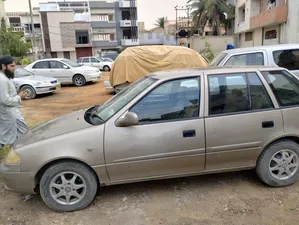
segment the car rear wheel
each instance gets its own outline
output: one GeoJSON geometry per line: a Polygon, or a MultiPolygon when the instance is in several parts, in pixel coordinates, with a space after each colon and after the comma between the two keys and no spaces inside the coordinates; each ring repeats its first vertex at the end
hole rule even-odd
{"type": "Polygon", "coordinates": [[[299,174],[299,145],[291,140],[286,140],[276,142],[271,145],[266,149],[264,151],[260,156],[257,162],[256,170],[258,175],[262,181],[271,186],[276,187],[281,187],[290,185],[296,182],[298,178],[299,174]]]}
{"type": "Polygon", "coordinates": [[[105,66],[104,65],[103,70],[106,72],[110,71],[110,67],[109,66],[105,66]]]}
{"type": "Polygon", "coordinates": [[[85,80],[84,76],[80,75],[75,75],[73,78],[73,82],[75,86],[80,87],[85,85],[86,84],[86,80],[85,80]]]}
{"type": "Polygon", "coordinates": [[[48,168],[43,175],[40,182],[40,190],[41,196],[43,200],[47,206],[55,211],[62,212],[69,212],[83,209],[87,207],[94,199],[97,192],[98,186],[98,182],[96,176],[92,170],[87,166],[81,163],[69,161],[58,163],[48,168]]]}
{"type": "Polygon", "coordinates": [[[25,86],[21,87],[20,91],[22,92],[26,92],[27,94],[25,97],[26,100],[34,99],[36,96],[36,92],[35,90],[32,86],[28,85],[23,85],[25,86]]]}

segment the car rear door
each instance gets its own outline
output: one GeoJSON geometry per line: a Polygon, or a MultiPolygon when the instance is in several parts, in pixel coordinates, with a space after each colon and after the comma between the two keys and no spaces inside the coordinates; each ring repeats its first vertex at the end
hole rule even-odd
{"type": "Polygon", "coordinates": [[[256,70],[246,72],[212,73],[207,73],[206,82],[205,116],[206,140],[206,170],[238,169],[243,168],[251,168],[255,166],[257,158],[261,152],[266,143],[283,133],[283,119],[276,100],[262,75],[256,70]]]}
{"type": "Polygon", "coordinates": [[[43,61],[39,61],[37,62],[33,65],[31,70],[35,75],[40,76],[49,77],[50,75],[50,65],[49,61],[45,61],[47,60],[43,61]]]}
{"type": "Polygon", "coordinates": [[[94,57],[92,57],[90,58],[91,62],[91,66],[95,67],[101,70],[103,69],[103,63],[98,59],[94,57]]]}

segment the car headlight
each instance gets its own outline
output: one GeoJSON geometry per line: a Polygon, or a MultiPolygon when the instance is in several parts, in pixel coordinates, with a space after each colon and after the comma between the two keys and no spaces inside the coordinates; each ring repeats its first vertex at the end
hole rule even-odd
{"type": "Polygon", "coordinates": [[[51,85],[51,82],[45,81],[43,82],[36,82],[35,84],[36,86],[40,86],[51,85]]]}
{"type": "Polygon", "coordinates": [[[13,149],[11,148],[8,154],[5,159],[5,163],[8,165],[19,165],[21,162],[21,158],[17,152],[13,149]]]}

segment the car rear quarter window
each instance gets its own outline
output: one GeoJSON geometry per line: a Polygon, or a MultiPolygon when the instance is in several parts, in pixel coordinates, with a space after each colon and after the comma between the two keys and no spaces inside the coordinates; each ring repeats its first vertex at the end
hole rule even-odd
{"type": "Polygon", "coordinates": [[[287,68],[285,69],[292,70],[299,70],[299,49],[290,49],[288,50],[274,51],[273,53],[273,57],[276,64],[280,67],[287,68]]]}
{"type": "Polygon", "coordinates": [[[36,62],[38,63],[34,64],[32,68],[35,69],[49,69],[50,68],[49,61],[42,61],[40,62],[36,62]]]}
{"type": "Polygon", "coordinates": [[[255,52],[257,53],[252,53],[240,54],[232,56],[229,59],[225,64],[227,66],[238,66],[255,65],[264,65],[264,56],[262,52],[255,52]]]}
{"type": "Polygon", "coordinates": [[[299,83],[298,79],[288,72],[284,70],[281,70],[277,71],[270,71],[262,72],[262,73],[272,90],[280,106],[285,107],[294,106],[298,106],[299,104],[299,83]]]}

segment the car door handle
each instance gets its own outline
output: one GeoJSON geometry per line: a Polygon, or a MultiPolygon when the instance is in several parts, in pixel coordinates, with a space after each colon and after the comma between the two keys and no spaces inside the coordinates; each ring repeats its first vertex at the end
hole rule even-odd
{"type": "Polygon", "coordinates": [[[274,122],[272,121],[265,121],[263,122],[262,123],[262,128],[273,128],[274,126],[274,122]]]}
{"type": "Polygon", "coordinates": [[[183,137],[185,138],[189,138],[197,136],[196,135],[196,131],[194,130],[184,130],[183,133],[183,137]]]}

